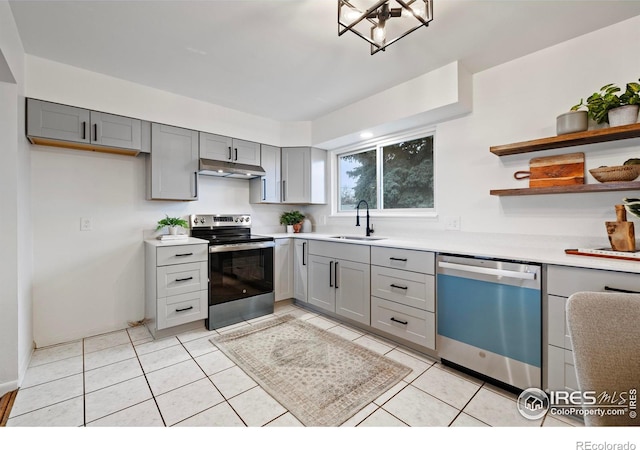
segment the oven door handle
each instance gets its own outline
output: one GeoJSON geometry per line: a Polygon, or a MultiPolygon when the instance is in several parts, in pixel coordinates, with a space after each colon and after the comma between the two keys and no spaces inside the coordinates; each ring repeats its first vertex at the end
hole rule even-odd
{"type": "Polygon", "coordinates": [[[275,241],[264,241],[266,242],[246,243],[235,244],[213,245],[209,245],[209,253],[215,253],[228,252],[248,250],[270,248],[275,247],[275,241]]]}

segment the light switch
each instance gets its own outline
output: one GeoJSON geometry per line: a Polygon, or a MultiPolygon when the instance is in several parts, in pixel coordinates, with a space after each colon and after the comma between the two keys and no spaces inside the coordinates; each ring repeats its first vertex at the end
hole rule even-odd
{"type": "Polygon", "coordinates": [[[83,231],[92,231],[92,219],[90,218],[82,217],[81,219],[80,230],[83,231]]]}

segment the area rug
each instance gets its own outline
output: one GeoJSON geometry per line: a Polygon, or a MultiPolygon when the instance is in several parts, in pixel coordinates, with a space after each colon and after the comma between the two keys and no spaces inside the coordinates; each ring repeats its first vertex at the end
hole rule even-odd
{"type": "Polygon", "coordinates": [[[290,315],[285,315],[233,331],[210,339],[213,343],[301,422],[306,426],[337,426],[343,423],[409,374],[411,369],[386,357],[290,315]]]}

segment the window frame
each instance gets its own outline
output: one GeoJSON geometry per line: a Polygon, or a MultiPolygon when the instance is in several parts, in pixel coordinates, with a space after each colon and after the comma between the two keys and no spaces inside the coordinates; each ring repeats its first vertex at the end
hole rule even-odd
{"type": "Polygon", "coordinates": [[[336,218],[354,217],[357,211],[340,211],[340,181],[339,161],[340,157],[372,150],[376,150],[377,205],[383,204],[383,197],[382,148],[386,146],[392,145],[407,141],[430,137],[433,141],[433,188],[434,204],[433,208],[370,209],[370,215],[378,217],[437,217],[437,171],[436,132],[435,128],[431,127],[404,133],[389,135],[381,138],[363,141],[347,146],[336,149],[331,152],[331,191],[330,195],[331,209],[331,217],[336,218]]]}

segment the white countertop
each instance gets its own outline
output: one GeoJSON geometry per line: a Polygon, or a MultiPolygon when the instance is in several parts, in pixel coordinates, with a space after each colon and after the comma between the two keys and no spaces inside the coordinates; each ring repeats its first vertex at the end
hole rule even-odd
{"type": "Polygon", "coordinates": [[[208,244],[208,241],[202,239],[189,237],[186,239],[179,239],[169,240],[163,241],[159,239],[146,239],[145,242],[151,245],[161,247],[180,245],[208,244]]]}
{"type": "Polygon", "coordinates": [[[336,235],[357,236],[361,233],[335,233],[331,234],[313,233],[267,233],[275,238],[291,238],[320,240],[361,245],[401,248],[475,256],[524,261],[529,262],[619,271],[635,273],[640,273],[640,262],[629,261],[606,258],[572,255],[565,254],[565,248],[596,248],[606,246],[606,242],[599,238],[594,239],[544,236],[510,235],[447,231],[443,232],[430,232],[426,235],[416,239],[375,236],[384,239],[372,241],[363,241],[331,238],[336,235]]]}

